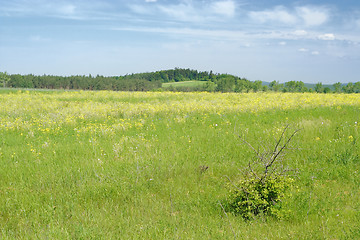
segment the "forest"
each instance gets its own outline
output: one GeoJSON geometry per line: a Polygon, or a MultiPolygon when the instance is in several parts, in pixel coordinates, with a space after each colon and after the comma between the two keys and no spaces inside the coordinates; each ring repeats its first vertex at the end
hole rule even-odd
{"type": "Polygon", "coordinates": [[[152,72],[129,74],[123,76],[81,75],[65,76],[43,75],[37,75],[29,74],[25,75],[17,74],[7,74],[5,71],[0,73],[1,86],[11,88],[59,89],[74,90],[102,90],[125,91],[161,91],[165,89],[161,87],[163,83],[172,83],[190,81],[201,81],[205,84],[190,86],[171,86],[166,88],[167,91],[174,91],[191,92],[196,91],[219,92],[256,92],[263,91],[286,92],[301,92],[334,93],[360,93],[360,82],[343,84],[339,82],[332,85],[324,85],[320,82],[316,84],[306,84],[301,81],[290,81],[283,83],[274,80],[268,84],[259,80],[254,81],[228,74],[222,74],[205,71],[200,71],[189,69],[176,68],[174,69],[152,72]]]}

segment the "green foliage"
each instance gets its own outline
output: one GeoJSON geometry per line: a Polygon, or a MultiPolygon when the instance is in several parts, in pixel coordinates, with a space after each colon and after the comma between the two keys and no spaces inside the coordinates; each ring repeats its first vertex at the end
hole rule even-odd
{"type": "Polygon", "coordinates": [[[340,82],[336,82],[338,83],[335,83],[332,85],[334,89],[334,90],[336,93],[340,93],[341,92],[341,88],[342,84],[340,82]]]}
{"type": "Polygon", "coordinates": [[[269,90],[277,92],[310,92],[315,91],[319,93],[331,93],[333,90],[338,93],[342,92],[347,93],[360,93],[360,82],[343,85],[340,82],[333,85],[322,85],[322,83],[314,84],[305,84],[301,81],[291,81],[281,84],[277,81],[270,82],[268,86],[259,80],[252,81],[229,74],[222,74],[205,71],[200,71],[189,69],[176,68],[174,69],[164,70],[152,72],[129,74],[122,76],[104,76],[98,75],[94,76],[90,75],[60,76],[46,75],[38,76],[31,74],[25,75],[15,74],[9,75],[5,72],[0,72],[0,85],[4,87],[17,88],[57,89],[92,90],[136,91],[157,91],[161,88],[167,88],[166,90],[182,92],[194,92],[199,91],[216,92],[265,92],[269,90]],[[180,85],[175,85],[171,88],[167,87],[170,84],[175,84],[180,82],[180,85]],[[205,84],[191,84],[197,82],[205,84]]]}
{"type": "Polygon", "coordinates": [[[290,82],[286,82],[284,87],[283,90],[285,92],[306,92],[307,90],[307,88],[306,88],[304,83],[301,81],[288,81],[290,82]]]}
{"type": "Polygon", "coordinates": [[[282,218],[287,217],[289,211],[282,208],[281,202],[288,197],[287,191],[291,186],[294,180],[287,174],[292,171],[284,168],[283,163],[284,151],[291,140],[298,130],[296,131],[285,140],[285,134],[289,126],[286,126],[283,131],[273,150],[267,149],[261,153],[243,139],[243,141],[251,147],[257,155],[258,161],[253,163],[249,163],[248,168],[242,178],[236,182],[231,182],[228,206],[228,210],[242,217],[247,220],[251,219],[258,215],[266,215],[281,219],[282,218]]]}
{"type": "Polygon", "coordinates": [[[354,91],[354,86],[352,82],[348,83],[345,87],[344,85],[342,89],[344,91],[342,92],[349,93],[353,93],[354,91]]]}
{"type": "Polygon", "coordinates": [[[221,75],[217,80],[217,86],[216,90],[220,92],[232,92],[234,91],[235,83],[235,77],[226,75],[221,75]]]}
{"type": "Polygon", "coordinates": [[[29,88],[52,89],[71,89],[94,90],[104,90],[127,91],[148,91],[162,87],[160,81],[151,81],[141,78],[115,77],[108,77],[97,75],[96,77],[88,76],[53,76],[51,75],[35,76],[31,74],[25,75],[14,74],[10,76],[9,80],[7,83],[7,87],[16,88],[29,88]]]}
{"type": "Polygon", "coordinates": [[[204,87],[205,89],[205,91],[212,92],[214,92],[216,89],[216,85],[215,83],[211,81],[207,81],[204,87]]]}
{"type": "Polygon", "coordinates": [[[360,82],[356,82],[354,85],[354,92],[356,93],[360,93],[360,82]]]}
{"type": "Polygon", "coordinates": [[[274,217],[279,219],[287,217],[289,210],[283,209],[281,204],[283,200],[288,197],[287,190],[291,187],[294,180],[291,177],[279,176],[277,177],[269,177],[264,181],[251,177],[240,180],[233,185],[230,189],[229,199],[230,199],[228,206],[231,211],[247,220],[251,219],[258,215],[262,214],[274,217]]]}
{"type": "Polygon", "coordinates": [[[315,87],[315,91],[318,93],[323,93],[324,92],[324,88],[322,83],[320,82],[318,83],[317,83],[315,87]]]}
{"type": "Polygon", "coordinates": [[[283,84],[281,84],[277,81],[273,80],[275,81],[273,81],[269,84],[269,88],[273,91],[278,92],[283,88],[283,84]]]}
{"type": "Polygon", "coordinates": [[[323,93],[331,93],[331,89],[329,87],[325,87],[323,91],[323,93]]]}
{"type": "Polygon", "coordinates": [[[0,82],[3,82],[3,86],[4,88],[6,87],[6,83],[10,80],[10,78],[6,71],[4,72],[0,72],[0,82]]]}

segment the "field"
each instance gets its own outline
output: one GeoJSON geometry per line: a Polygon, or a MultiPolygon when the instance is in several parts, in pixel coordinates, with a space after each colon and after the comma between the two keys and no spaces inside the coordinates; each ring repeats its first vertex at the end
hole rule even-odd
{"type": "Polygon", "coordinates": [[[0,91],[0,239],[360,239],[360,94],[258,93],[237,94],[231,93],[198,93],[79,91],[0,91]],[[292,130],[301,129],[291,142],[292,149],[284,157],[289,168],[298,169],[291,195],[284,204],[289,211],[287,218],[259,217],[250,221],[246,221],[222,208],[227,201],[229,180],[237,179],[241,169],[254,159],[254,153],[238,136],[242,136],[255,147],[272,146],[286,125],[292,130]]]}
{"type": "Polygon", "coordinates": [[[167,88],[171,86],[174,87],[195,87],[204,85],[207,82],[205,81],[186,81],[182,82],[177,82],[163,83],[162,86],[163,88],[167,88]]]}

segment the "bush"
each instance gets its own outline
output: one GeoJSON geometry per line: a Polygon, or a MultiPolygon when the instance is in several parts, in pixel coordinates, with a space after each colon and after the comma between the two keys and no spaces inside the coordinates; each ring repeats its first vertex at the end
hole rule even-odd
{"type": "Polygon", "coordinates": [[[283,208],[282,203],[289,195],[288,190],[292,185],[294,180],[289,174],[295,170],[290,170],[284,167],[284,154],[287,147],[293,137],[299,130],[294,131],[287,139],[285,136],[288,126],[283,129],[283,131],[273,150],[265,150],[261,153],[258,151],[242,138],[241,139],[253,149],[258,160],[249,164],[241,179],[236,181],[230,181],[230,188],[227,206],[228,210],[248,220],[258,215],[268,215],[279,219],[286,217],[290,212],[283,208]]]}
{"type": "Polygon", "coordinates": [[[259,179],[252,178],[240,180],[236,183],[236,187],[233,186],[230,190],[228,207],[231,211],[247,220],[248,220],[260,214],[272,216],[280,219],[286,217],[288,213],[285,209],[282,208],[282,201],[288,197],[286,193],[291,186],[294,180],[291,178],[282,176],[277,178],[273,177],[269,177],[264,182],[257,180],[259,179]]]}

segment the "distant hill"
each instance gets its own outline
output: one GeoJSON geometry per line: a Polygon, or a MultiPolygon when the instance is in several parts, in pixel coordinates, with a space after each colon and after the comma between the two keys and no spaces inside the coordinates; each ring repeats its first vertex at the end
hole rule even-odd
{"type": "Polygon", "coordinates": [[[129,74],[122,76],[104,76],[98,75],[94,76],[90,75],[62,76],[45,75],[39,76],[30,74],[26,75],[15,74],[9,75],[0,75],[0,85],[4,87],[17,88],[56,89],[64,89],[103,90],[126,91],[159,91],[163,90],[172,91],[197,91],[220,92],[247,92],[270,91],[295,92],[301,92],[314,91],[322,93],[338,92],[353,93],[360,93],[360,82],[344,84],[338,84],[336,90],[333,85],[327,84],[323,85],[304,83],[301,81],[292,81],[281,83],[275,81],[271,82],[263,82],[259,80],[253,81],[229,74],[214,73],[211,71],[200,71],[189,69],[176,68],[174,69],[164,70],[152,72],[129,74]]]}
{"type": "MultiPolygon", "coordinates": [[[[311,89],[315,89],[316,84],[308,83],[303,83],[306,85],[304,86],[310,89],[311,87],[311,89]]],[[[331,84],[323,84],[323,87],[326,88],[330,88],[331,90],[335,90],[334,86],[331,84]]]]}
{"type": "MultiPolygon", "coordinates": [[[[316,84],[310,83],[304,83],[304,86],[309,89],[315,89],[316,84]]],[[[332,90],[334,90],[334,86],[331,84],[324,84],[323,87],[325,88],[327,87],[331,89],[332,90]]],[[[269,86],[270,84],[270,82],[265,82],[265,81],[261,83],[265,86],[269,86]]],[[[346,86],[346,84],[342,84],[342,86],[346,86]]]]}

